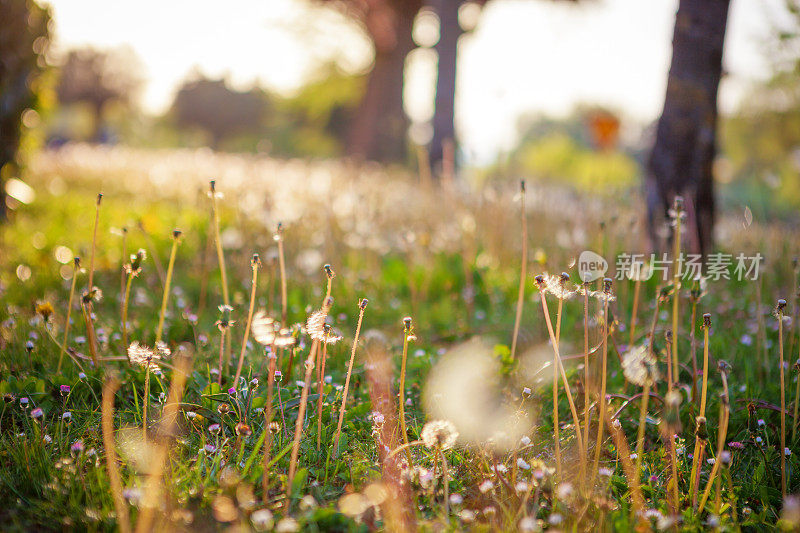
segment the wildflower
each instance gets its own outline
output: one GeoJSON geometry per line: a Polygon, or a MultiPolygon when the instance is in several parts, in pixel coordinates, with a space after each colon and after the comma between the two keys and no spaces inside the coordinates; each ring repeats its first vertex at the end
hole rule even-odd
{"type": "Polygon", "coordinates": [[[526,435],[522,437],[521,436],[520,443],[523,446],[529,446],[531,443],[531,439],[526,435]]]}
{"type": "Polygon", "coordinates": [[[764,419],[758,419],[757,422],[758,426],[763,427],[765,426],[765,422],[764,419]]]}
{"type": "Polygon", "coordinates": [[[744,444],[742,442],[736,441],[732,441],[728,443],[729,448],[740,450],[744,448],[744,444]]]}
{"type": "Polygon", "coordinates": [[[41,316],[43,321],[47,324],[54,312],[54,308],[50,302],[44,302],[38,304],[35,310],[37,315],[41,316]]]}
{"type": "Polygon", "coordinates": [[[784,453],[787,457],[790,456],[791,456],[791,450],[787,447],[784,448],[784,453]]]}
{"type": "Polygon", "coordinates": [[[527,482],[523,481],[520,481],[515,484],[515,490],[518,494],[522,494],[526,492],[527,492],[529,486],[527,482]]]}
{"type": "Polygon", "coordinates": [[[26,409],[29,403],[29,398],[25,397],[21,397],[20,400],[20,404],[21,408],[26,409]]]}
{"type": "Polygon", "coordinates": [[[46,434],[46,435],[43,436],[43,441],[48,444],[52,442],[52,438],[51,436],[46,434]]]}
{"type": "Polygon", "coordinates": [[[217,449],[214,445],[208,444],[201,449],[205,452],[208,453],[214,453],[217,449]]]}
{"type": "Polygon", "coordinates": [[[71,420],[72,416],[72,413],[69,411],[67,411],[63,413],[61,418],[64,420],[71,420]]]}
{"type": "Polygon", "coordinates": [[[235,387],[230,387],[232,388],[229,388],[227,392],[228,392],[229,395],[234,396],[236,395],[236,391],[235,387]]]}
{"type": "Polygon", "coordinates": [[[524,387],[522,391],[522,394],[523,398],[527,398],[531,396],[532,392],[530,387],[524,387]]]}
{"type": "Polygon", "coordinates": [[[624,355],[622,361],[623,372],[626,379],[633,384],[639,386],[645,386],[648,382],[652,383],[659,380],[660,376],[657,364],[657,360],[648,347],[644,346],[639,346],[629,349],[624,355]]]}
{"type": "Polygon", "coordinates": [[[185,416],[190,419],[194,419],[197,417],[197,413],[193,411],[186,411],[185,416]]]}
{"type": "Polygon", "coordinates": [[[474,511],[467,509],[465,509],[460,511],[458,515],[460,519],[464,522],[465,522],[469,523],[474,521],[476,516],[474,511]]]}
{"type": "Polygon", "coordinates": [[[559,499],[567,499],[571,495],[573,491],[573,487],[571,483],[566,482],[558,484],[557,493],[559,499]]]}
{"type": "Polygon", "coordinates": [[[35,419],[42,418],[44,414],[42,408],[36,408],[31,411],[30,416],[35,419]]]}
{"type": "Polygon", "coordinates": [[[456,493],[449,495],[449,501],[451,505],[459,505],[463,503],[463,498],[460,494],[456,493]]]}
{"type": "Polygon", "coordinates": [[[444,450],[451,448],[455,443],[459,434],[455,427],[451,422],[444,420],[430,421],[424,426],[421,435],[421,439],[426,447],[433,449],[437,448],[444,450]]]}
{"type": "Polygon", "coordinates": [[[218,413],[223,414],[227,414],[230,410],[230,406],[226,403],[220,403],[217,409],[218,413]]]}
{"type": "Polygon", "coordinates": [[[601,477],[610,478],[613,474],[613,470],[609,468],[605,467],[601,467],[598,469],[598,473],[601,477]]]}
{"type": "Polygon", "coordinates": [[[557,526],[562,523],[563,519],[562,515],[557,513],[552,513],[554,514],[551,514],[548,520],[549,523],[554,526],[557,526]]]}
{"type": "Polygon", "coordinates": [[[82,379],[86,379],[86,374],[84,372],[80,372],[78,375],[79,379],[84,380],[82,379]]]}
{"type": "Polygon", "coordinates": [[[729,451],[725,450],[720,455],[720,460],[722,464],[726,465],[730,464],[731,459],[731,455],[729,451]]]}
{"type": "Polygon", "coordinates": [[[217,423],[209,425],[208,430],[211,433],[216,434],[220,432],[221,428],[220,424],[217,423]]]}
{"type": "Polygon", "coordinates": [[[522,469],[524,470],[528,470],[531,468],[530,464],[526,462],[523,458],[521,458],[521,457],[517,459],[517,466],[522,469]]]}
{"type": "Polygon", "coordinates": [[[282,373],[280,370],[276,370],[274,373],[274,380],[280,382],[282,379],[282,373]]]}
{"type": "Polygon", "coordinates": [[[60,388],[60,393],[63,395],[67,395],[70,393],[71,387],[68,385],[61,385],[60,388]]]}
{"type": "Polygon", "coordinates": [[[81,453],[84,449],[84,445],[81,439],[74,441],[73,443],[70,447],[70,451],[74,454],[76,454],[81,453]]]}

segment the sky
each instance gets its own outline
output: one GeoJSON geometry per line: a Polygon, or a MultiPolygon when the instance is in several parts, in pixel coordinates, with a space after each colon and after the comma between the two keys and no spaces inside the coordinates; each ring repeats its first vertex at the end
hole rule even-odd
{"type": "MultiPolygon", "coordinates": [[[[487,4],[474,31],[460,40],[456,107],[458,135],[469,161],[487,161],[515,145],[519,116],[540,113],[555,117],[567,115],[576,104],[598,104],[617,110],[629,124],[649,123],[660,115],[671,54],[671,38],[678,0],[588,0],[577,6],[543,0],[493,0],[487,4]]],[[[346,68],[355,71],[369,67],[370,45],[357,30],[346,27],[341,16],[318,8],[309,11],[307,0],[229,0],[223,3],[197,0],[49,0],[54,12],[56,55],[76,46],[114,47],[128,45],[141,60],[146,84],[141,103],[148,112],[158,113],[168,108],[177,86],[195,68],[210,76],[227,75],[237,87],[246,87],[256,83],[289,95],[325,62],[334,59],[346,68]]],[[[723,59],[726,75],[720,87],[720,106],[723,113],[735,111],[750,86],[770,74],[768,39],[776,24],[781,24],[780,0],[732,0],[723,59]]],[[[430,49],[418,49],[409,57],[405,93],[407,111],[414,122],[423,123],[432,116],[436,56],[430,49]]]]}

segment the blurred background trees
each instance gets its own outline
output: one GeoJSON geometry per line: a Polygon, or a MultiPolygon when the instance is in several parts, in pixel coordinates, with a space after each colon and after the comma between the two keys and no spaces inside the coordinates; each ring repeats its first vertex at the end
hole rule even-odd
{"type": "Polygon", "coordinates": [[[93,48],[83,48],[69,51],[61,67],[57,93],[59,102],[64,105],[85,105],[92,115],[91,138],[96,141],[104,141],[107,134],[104,128],[104,113],[111,104],[118,104],[125,107],[135,106],[139,91],[142,87],[141,70],[138,60],[131,49],[125,47],[108,50],[97,50],[93,48]]]}
{"type": "Polygon", "coordinates": [[[32,0],[0,0],[0,220],[6,216],[5,182],[15,175],[18,169],[17,152],[20,147],[23,121],[31,125],[36,121],[36,109],[42,105],[46,88],[43,75],[47,68],[46,54],[50,43],[50,12],[32,0]]]}

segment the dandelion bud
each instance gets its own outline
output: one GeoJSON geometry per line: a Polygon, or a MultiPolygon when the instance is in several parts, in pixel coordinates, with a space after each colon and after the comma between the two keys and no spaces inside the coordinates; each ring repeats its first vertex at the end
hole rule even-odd
{"type": "Polygon", "coordinates": [[[703,316],[703,327],[707,328],[711,326],[711,314],[706,312],[703,316]]]}
{"type": "Polygon", "coordinates": [[[235,427],[235,431],[237,435],[241,435],[247,437],[252,435],[252,431],[249,425],[243,422],[239,422],[235,427]]]}
{"type": "Polygon", "coordinates": [[[366,309],[366,308],[368,304],[369,300],[365,298],[362,298],[359,302],[359,308],[362,310],[366,309]]]}
{"type": "Polygon", "coordinates": [[[77,256],[76,255],[73,259],[74,265],[76,269],[79,268],[80,268],[81,262],[81,258],[77,256]]]}
{"type": "Polygon", "coordinates": [[[261,266],[261,262],[260,257],[258,253],[254,253],[251,259],[251,265],[254,269],[262,267],[261,266]]]}
{"type": "Polygon", "coordinates": [[[405,317],[403,320],[404,325],[404,329],[407,331],[411,330],[412,326],[412,318],[410,317],[405,317]]]}
{"type": "Polygon", "coordinates": [[[103,194],[102,193],[98,193],[96,203],[96,205],[100,206],[103,196],[103,194]]]}
{"type": "Polygon", "coordinates": [[[603,291],[606,295],[611,293],[612,279],[610,278],[604,278],[603,283],[603,291]]]}
{"type": "Polygon", "coordinates": [[[178,229],[174,229],[176,230],[173,230],[173,239],[179,239],[182,235],[182,231],[178,229]]]}
{"type": "Polygon", "coordinates": [[[666,332],[665,330],[665,340],[666,342],[671,344],[673,340],[673,333],[671,330],[667,330],[666,332]]]}
{"type": "Polygon", "coordinates": [[[210,190],[213,194],[215,191],[215,180],[210,180],[210,190]]]}
{"type": "Polygon", "coordinates": [[[569,281],[570,277],[568,273],[564,272],[562,272],[560,276],[560,281],[562,285],[567,283],[569,281]]]}
{"type": "Polygon", "coordinates": [[[528,387],[524,387],[522,391],[522,394],[523,398],[527,398],[531,396],[532,392],[530,388],[528,387]]]}
{"type": "Polygon", "coordinates": [[[677,212],[682,212],[684,209],[684,201],[683,197],[678,195],[679,196],[675,196],[674,200],[673,209],[677,212]]]}
{"type": "Polygon", "coordinates": [[[777,309],[776,307],[777,312],[782,313],[785,308],[787,303],[785,299],[779,299],[777,303],[777,309]]]}
{"type": "Polygon", "coordinates": [[[544,277],[541,273],[534,278],[534,279],[539,289],[542,290],[543,287],[545,282],[544,277]]]}
{"type": "Polygon", "coordinates": [[[731,365],[726,361],[721,359],[718,363],[718,369],[721,373],[726,374],[726,375],[730,373],[732,369],[731,365]]]}
{"type": "Polygon", "coordinates": [[[332,279],[335,277],[335,273],[332,268],[330,264],[325,264],[323,268],[328,279],[332,279]]]}
{"type": "Polygon", "coordinates": [[[523,194],[526,190],[526,183],[524,179],[522,180],[520,180],[520,190],[523,194]]]}

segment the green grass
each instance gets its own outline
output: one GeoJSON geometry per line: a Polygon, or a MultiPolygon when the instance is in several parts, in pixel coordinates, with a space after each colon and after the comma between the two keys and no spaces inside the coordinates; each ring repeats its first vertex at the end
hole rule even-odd
{"type": "MultiPolygon", "coordinates": [[[[165,471],[166,495],[155,514],[159,529],[224,529],[233,523],[253,528],[252,514],[263,508],[274,513],[274,523],[291,516],[304,531],[356,531],[387,528],[393,502],[410,511],[419,529],[516,529],[529,525],[593,531],[601,524],[623,530],[632,529],[630,484],[607,430],[600,465],[613,473],[590,487],[578,475],[574,429],[562,385],[559,401],[564,479],[554,480],[551,376],[541,364],[553,358],[533,275],[566,271],[577,281],[573,260],[584,249],[602,250],[611,264],[617,252],[640,252],[635,194],[613,203],[530,187],[530,261],[517,362],[509,358],[519,273],[519,217],[513,187],[445,192],[422,190],[409,175],[353,173],[340,165],[258,167],[258,162],[209,155],[199,170],[176,153],[87,152],[68,159],[42,153],[26,179],[38,192],[34,203],[18,206],[1,232],[0,281],[0,464],[0,523],[9,531],[118,528],[100,427],[102,387],[107,371],[116,370],[121,381],[114,417],[123,483],[134,527],[142,512],[150,447],[140,442],[144,370],[117,359],[95,368],[83,358],[84,376],[66,356],[62,375],[56,374],[70,282],[71,258],[60,246],[89,264],[95,193],[104,191],[95,281],[105,295],[94,307],[102,357],[124,357],[120,320],[122,239],[111,230],[128,226],[127,252],[146,247],[148,256],[131,292],[129,339],[153,346],[163,288],[154,257],[166,268],[173,228],[182,231],[163,337],[174,352],[184,348],[192,362],[165,471]],[[270,449],[269,492],[261,490],[267,362],[263,349],[251,339],[242,376],[259,381],[234,398],[228,394],[242,340],[248,304],[251,254],[262,257],[256,306],[280,318],[280,300],[274,228],[285,216],[290,323],[302,323],[322,302],[326,281],[323,262],[334,267],[332,321],[345,338],[328,349],[320,452],[316,447],[316,382],[312,383],[294,487],[287,502],[285,486],[305,358],[312,343],[304,334],[292,368],[286,353],[279,362],[284,376],[280,390],[285,428],[276,395],[272,413],[281,426],[270,449]],[[439,416],[432,405],[456,411],[472,397],[485,398],[499,418],[506,412],[514,441],[510,449],[497,434],[491,443],[462,426],[457,447],[446,451],[450,494],[458,497],[444,516],[441,464],[434,469],[435,450],[419,445],[398,456],[405,495],[374,499],[374,484],[391,485],[392,477],[382,470],[382,457],[401,440],[394,427],[404,316],[413,316],[417,340],[411,345],[406,380],[408,440],[417,440],[426,421],[439,416]],[[224,368],[221,388],[216,383],[221,285],[204,187],[213,175],[225,196],[220,202],[233,315],[231,366],[224,368]],[[332,446],[360,297],[369,299],[352,379],[338,458],[332,459],[332,446]],[[429,389],[433,372],[454,353],[464,357],[448,393],[429,389]],[[161,190],[146,170],[160,160],[185,182],[161,190]],[[368,501],[357,515],[339,499],[357,491],[368,501]],[[253,164],[245,182],[225,177],[226,167],[253,164]],[[34,310],[38,302],[51,302],[56,311],[46,325],[34,310]],[[372,405],[390,385],[394,406],[372,405]],[[239,438],[234,429],[240,420],[249,423],[253,435],[239,438]],[[388,385],[377,370],[386,353],[390,364],[388,385]],[[388,414],[383,429],[372,411],[388,414]],[[288,202],[285,190],[305,190],[288,202]],[[531,492],[515,490],[518,481],[526,481],[531,492]],[[517,445],[520,434],[532,439],[529,445],[517,445]],[[514,467],[518,458],[531,466],[530,470],[514,467]],[[42,419],[31,418],[33,408],[43,409],[42,419]],[[475,336],[481,343],[462,345],[475,336]]],[[[791,317],[798,309],[793,268],[796,234],[792,229],[757,223],[747,228],[723,215],[720,249],[732,253],[759,251],[766,256],[758,303],[756,281],[711,281],[697,308],[698,357],[702,363],[701,313],[711,312],[707,458],[716,453],[721,382],[716,361],[730,362],[731,417],[726,440],[732,461],[722,472],[720,517],[714,517],[715,489],[705,509],[693,510],[688,496],[696,410],[691,400],[690,305],[686,285],[681,296],[681,394],[678,468],[681,528],[699,529],[718,521],[724,529],[773,529],[781,517],[777,321],[770,313],[779,297],[787,298],[791,317]]],[[[634,450],[638,421],[637,388],[624,380],[616,350],[627,343],[634,284],[615,281],[608,377],[611,404],[634,450]]],[[[670,515],[667,487],[670,472],[659,426],[663,403],[656,397],[650,402],[641,483],[646,508],[670,515]]],[[[564,362],[580,415],[583,411],[583,303],[580,297],[565,302],[561,333],[562,356],[582,355],[564,362]]],[[[791,429],[800,330],[785,326],[787,421],[791,429]]],[[[175,371],[165,364],[162,375],[151,375],[150,434],[155,434],[175,371]]],[[[635,343],[645,343],[659,286],[655,278],[642,285],[635,343]]],[[[671,327],[671,299],[667,299],[656,322],[655,348],[664,375],[664,332],[671,327]]],[[[787,434],[789,494],[800,491],[798,444],[787,434]]],[[[68,345],[88,358],[85,329],[77,303],[68,345]]],[[[601,341],[597,302],[591,300],[591,346],[601,341]]],[[[496,421],[476,410],[475,425],[489,427],[496,421]]],[[[704,488],[712,465],[702,464],[700,491],[704,488]]],[[[652,390],[663,399],[667,386],[662,379],[652,390]]],[[[796,527],[788,513],[780,525],[796,527]]]]}

